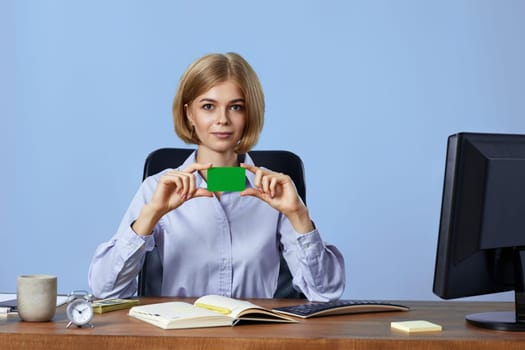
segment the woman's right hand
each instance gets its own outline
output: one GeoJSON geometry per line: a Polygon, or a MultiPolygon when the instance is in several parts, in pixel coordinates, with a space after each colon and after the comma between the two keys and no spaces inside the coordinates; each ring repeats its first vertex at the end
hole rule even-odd
{"type": "Polygon", "coordinates": [[[173,170],[161,176],[154,193],[150,202],[145,205],[132,227],[135,232],[140,235],[149,235],[160,218],[164,215],[182,205],[186,201],[198,197],[212,197],[213,193],[204,188],[196,188],[195,172],[208,169],[213,165],[194,163],[184,170],[173,170]]]}
{"type": "Polygon", "coordinates": [[[181,171],[173,170],[161,176],[149,205],[162,216],[175,209],[191,198],[200,197],[212,197],[213,193],[204,188],[197,188],[195,176],[194,172],[209,169],[212,164],[205,164],[193,163],[187,168],[181,171]]]}

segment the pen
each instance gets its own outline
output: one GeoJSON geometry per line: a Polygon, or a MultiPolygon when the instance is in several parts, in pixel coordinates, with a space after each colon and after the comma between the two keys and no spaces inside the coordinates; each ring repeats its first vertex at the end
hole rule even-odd
{"type": "Polygon", "coordinates": [[[231,310],[226,308],[220,307],[213,305],[206,304],[202,303],[196,303],[195,306],[205,308],[214,311],[224,314],[230,314],[231,312],[231,310]]]}

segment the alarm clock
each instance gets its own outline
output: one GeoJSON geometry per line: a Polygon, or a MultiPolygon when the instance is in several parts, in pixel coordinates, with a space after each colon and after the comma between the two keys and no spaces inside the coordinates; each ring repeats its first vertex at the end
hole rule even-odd
{"type": "Polygon", "coordinates": [[[67,329],[72,325],[76,325],[77,327],[81,327],[85,326],[94,327],[90,322],[92,320],[94,313],[92,305],[93,296],[89,294],[85,291],[75,291],[70,293],[67,300],[68,304],[66,310],[66,315],[69,321],[70,321],[66,327],[67,329]]]}

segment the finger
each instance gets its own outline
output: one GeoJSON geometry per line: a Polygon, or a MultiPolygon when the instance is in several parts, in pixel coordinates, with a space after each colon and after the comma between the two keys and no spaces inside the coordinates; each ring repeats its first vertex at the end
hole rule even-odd
{"type": "Polygon", "coordinates": [[[175,192],[181,196],[185,197],[188,191],[189,187],[189,176],[193,176],[192,175],[178,171],[174,172],[170,172],[164,179],[164,184],[173,184],[175,188],[175,192]]]}
{"type": "Polygon", "coordinates": [[[165,185],[174,185],[176,191],[177,190],[181,187],[181,182],[177,171],[173,171],[166,174],[161,177],[160,182],[165,185]]]}
{"type": "Polygon", "coordinates": [[[264,175],[263,171],[259,168],[258,168],[255,174],[254,182],[255,188],[256,186],[259,190],[263,190],[263,185],[264,175]]]}
{"type": "Polygon", "coordinates": [[[255,174],[259,173],[259,172],[263,174],[263,175],[267,174],[271,174],[274,173],[273,171],[259,167],[258,167],[244,163],[240,163],[240,167],[244,168],[255,174]]]}
{"type": "Polygon", "coordinates": [[[260,190],[266,193],[268,192],[268,183],[269,179],[268,176],[261,176],[260,181],[260,190]]]}
{"type": "Polygon", "coordinates": [[[175,192],[180,195],[182,196],[183,188],[184,190],[184,185],[182,180],[180,176],[173,176],[168,180],[172,180],[170,181],[175,184],[175,192]]]}
{"type": "Polygon", "coordinates": [[[256,197],[260,199],[264,199],[263,197],[263,193],[260,191],[254,188],[253,188],[249,187],[251,188],[246,188],[246,189],[240,192],[240,196],[252,196],[256,197]]]}
{"type": "Polygon", "coordinates": [[[197,163],[193,163],[190,165],[185,169],[183,171],[187,173],[192,173],[196,171],[205,170],[210,169],[208,168],[212,167],[212,163],[203,164],[197,163]]]}
{"type": "Polygon", "coordinates": [[[182,197],[186,198],[191,192],[190,181],[191,183],[190,177],[193,175],[191,174],[190,174],[183,173],[179,174],[179,179],[181,180],[182,186],[180,194],[182,197]]]}
{"type": "Polygon", "coordinates": [[[240,163],[240,167],[244,168],[251,172],[255,174],[261,168],[259,168],[255,166],[244,163],[240,163]]]}
{"type": "Polygon", "coordinates": [[[193,193],[192,197],[213,197],[213,193],[207,190],[208,189],[201,188],[197,188],[195,192],[193,193]]]}
{"type": "Polygon", "coordinates": [[[187,199],[191,198],[194,193],[196,189],[196,182],[195,175],[193,174],[189,174],[189,191],[186,197],[186,199],[187,199]]]}
{"type": "Polygon", "coordinates": [[[275,196],[277,185],[279,182],[278,178],[276,177],[272,177],[269,183],[269,190],[271,198],[274,198],[275,196]]]}

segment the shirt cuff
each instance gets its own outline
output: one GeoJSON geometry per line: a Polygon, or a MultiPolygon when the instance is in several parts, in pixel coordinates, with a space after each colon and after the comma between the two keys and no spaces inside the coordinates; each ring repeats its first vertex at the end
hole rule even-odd
{"type": "Polygon", "coordinates": [[[321,238],[319,231],[316,229],[308,233],[302,234],[298,234],[297,240],[299,245],[306,255],[314,254],[315,255],[319,255],[321,251],[324,250],[324,244],[321,238]],[[319,254],[315,254],[317,251],[319,254]]]}
{"type": "Polygon", "coordinates": [[[147,236],[143,236],[139,235],[133,231],[132,227],[133,223],[131,223],[125,235],[126,235],[125,239],[116,241],[121,244],[121,248],[129,252],[135,252],[139,250],[152,251],[155,245],[155,241],[153,235],[153,234],[147,236]]]}

